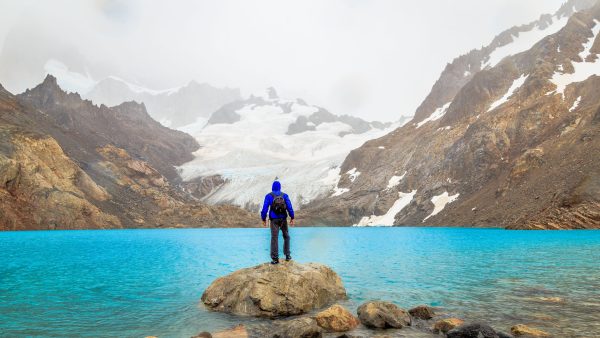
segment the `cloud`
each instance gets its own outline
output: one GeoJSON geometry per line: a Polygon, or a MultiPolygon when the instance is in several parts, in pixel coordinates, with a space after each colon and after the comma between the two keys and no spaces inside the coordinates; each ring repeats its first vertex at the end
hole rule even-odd
{"type": "Polygon", "coordinates": [[[560,6],[560,0],[475,0],[453,1],[449,0],[409,1],[378,0],[372,1],[350,0],[253,0],[188,1],[96,0],[13,1],[1,0],[3,9],[0,13],[0,44],[6,36],[0,55],[0,81],[10,90],[21,91],[43,78],[43,64],[50,58],[60,60],[78,71],[88,71],[96,78],[114,74],[159,89],[183,84],[193,79],[219,86],[239,87],[247,94],[274,85],[283,96],[302,97],[309,102],[321,105],[336,113],[347,113],[370,119],[394,120],[403,115],[410,115],[427,94],[447,62],[459,55],[486,44],[503,29],[534,20],[542,13],[553,12],[560,6]]]}

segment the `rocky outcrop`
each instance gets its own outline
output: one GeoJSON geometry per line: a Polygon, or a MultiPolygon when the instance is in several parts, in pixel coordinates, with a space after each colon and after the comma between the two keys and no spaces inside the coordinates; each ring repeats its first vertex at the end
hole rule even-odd
{"type": "Polygon", "coordinates": [[[137,227],[246,227],[255,224],[255,215],[234,206],[207,206],[190,197],[175,183],[179,180],[173,166],[185,159],[184,152],[191,156],[190,138],[156,125],[138,105],[113,109],[92,106],[74,94],[66,94],[56,86],[55,79],[49,76],[44,83],[18,98],[0,87],[0,201],[0,230],[43,229],[83,229],[137,227]],[[176,153],[169,155],[159,153],[172,151],[176,153]],[[116,146],[116,142],[123,142],[123,147],[116,146]]]}
{"type": "Polygon", "coordinates": [[[534,328],[528,326],[523,324],[519,324],[512,327],[511,328],[511,333],[516,337],[550,337],[550,334],[544,331],[534,328]]]}
{"type": "Polygon", "coordinates": [[[318,313],[315,317],[316,322],[319,326],[327,331],[339,332],[343,332],[351,330],[355,328],[360,324],[359,320],[355,317],[347,310],[343,307],[339,305],[334,305],[329,308],[325,310],[318,313]]]}
{"type": "Polygon", "coordinates": [[[411,318],[408,312],[389,302],[377,301],[371,301],[361,305],[357,308],[358,317],[363,325],[372,328],[400,328],[411,325],[411,318]]]}
{"type": "Polygon", "coordinates": [[[334,271],[323,265],[314,263],[302,264],[291,261],[276,265],[264,264],[249,268],[242,269],[215,280],[204,292],[201,299],[204,304],[211,310],[235,314],[272,318],[303,314],[311,310],[320,308],[346,297],[346,293],[340,278],[334,271]]]}
{"type": "Polygon", "coordinates": [[[309,203],[298,216],[304,224],[322,224],[343,225],[376,223],[379,218],[393,218],[393,225],[444,225],[501,226],[513,229],[569,229],[600,228],[600,199],[596,182],[600,182],[600,158],[589,154],[600,153],[600,126],[596,118],[600,109],[600,77],[592,74],[574,83],[568,79],[573,72],[598,60],[596,22],[600,20],[600,4],[589,8],[589,3],[571,1],[569,9],[563,8],[553,17],[544,17],[531,26],[521,27],[494,41],[492,50],[513,41],[514,33],[556,25],[553,31],[522,53],[507,56],[480,69],[479,62],[488,63],[488,57],[465,58],[450,66],[440,78],[440,82],[418,110],[413,121],[381,138],[369,141],[348,155],[341,168],[341,173],[361,173],[352,180],[344,175],[337,186],[338,194],[309,203]],[[574,4],[582,11],[576,13],[567,21],[574,4]]]}
{"type": "Polygon", "coordinates": [[[133,102],[126,102],[114,107],[97,106],[81,98],[78,93],[67,93],[58,86],[56,78],[49,74],[42,84],[17,96],[20,103],[33,108],[31,117],[38,120],[45,133],[55,138],[65,149],[66,153],[83,161],[92,161],[96,153],[85,151],[112,144],[147,162],[174,184],[181,180],[174,167],[193,159],[192,152],[200,147],[194,138],[182,132],[166,128],[149,116],[144,105],[133,102]]]}

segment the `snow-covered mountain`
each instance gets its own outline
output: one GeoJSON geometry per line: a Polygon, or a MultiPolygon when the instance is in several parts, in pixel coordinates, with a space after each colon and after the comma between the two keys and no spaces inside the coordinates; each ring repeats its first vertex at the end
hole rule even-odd
{"type": "Polygon", "coordinates": [[[300,215],[303,224],[366,225],[447,225],[499,226],[527,229],[600,228],[600,91],[600,1],[570,0],[553,15],[544,15],[534,22],[509,29],[496,37],[491,44],[459,57],[449,63],[419,108],[411,122],[383,137],[369,141],[348,155],[341,167],[342,177],[338,184],[339,194],[325,200],[316,200],[305,207],[300,215]]]}
{"type": "Polygon", "coordinates": [[[228,103],[241,99],[240,89],[217,88],[205,83],[199,83],[191,80],[187,85],[171,88],[156,90],[141,84],[136,84],[116,76],[111,76],[98,80],[94,79],[88,72],[75,71],[59,60],[51,59],[46,62],[44,68],[47,73],[56,77],[59,85],[66,90],[80,94],[82,98],[91,100],[94,104],[99,105],[103,104],[110,107],[116,106],[125,102],[134,101],[145,104],[147,111],[155,120],[168,127],[177,128],[195,123],[202,125],[207,121],[211,113],[228,103]]]}
{"type": "Polygon", "coordinates": [[[293,202],[299,206],[319,196],[334,194],[340,175],[340,165],[348,153],[368,140],[384,135],[399,124],[368,122],[354,117],[334,115],[321,107],[310,105],[300,99],[290,100],[279,98],[274,89],[270,88],[265,93],[228,104],[215,112],[205,126],[196,125],[180,128],[193,135],[202,147],[195,153],[196,159],[178,168],[190,192],[205,201],[215,204],[229,202],[255,210],[276,177],[280,179],[284,190],[293,191],[293,202]]]}
{"type": "Polygon", "coordinates": [[[118,77],[111,76],[98,82],[84,97],[91,100],[97,104],[104,104],[112,106],[129,101],[143,102],[146,106],[149,114],[159,122],[168,127],[177,128],[197,122],[203,123],[209,118],[210,114],[225,104],[241,99],[240,89],[217,88],[205,83],[190,82],[184,86],[160,90],[154,90],[128,82],[118,77]]]}

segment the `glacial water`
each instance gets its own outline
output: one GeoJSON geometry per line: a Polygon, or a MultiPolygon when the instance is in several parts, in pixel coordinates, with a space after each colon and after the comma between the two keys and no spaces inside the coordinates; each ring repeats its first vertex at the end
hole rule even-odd
{"type": "MultiPolygon", "coordinates": [[[[238,269],[267,261],[269,232],[265,229],[179,229],[173,230],[42,231],[38,232],[0,232],[0,337],[56,337],[75,336],[98,337],[188,337],[204,330],[214,330],[253,320],[206,311],[199,301],[202,292],[214,278],[238,269]]],[[[423,303],[439,307],[441,311],[472,321],[481,319],[506,332],[512,324],[525,323],[553,333],[558,337],[597,337],[600,330],[600,231],[508,231],[497,229],[433,228],[292,228],[292,254],[298,262],[319,262],[329,265],[341,275],[350,297],[344,304],[354,311],[360,302],[372,299],[391,300],[405,308],[423,303]]]]}

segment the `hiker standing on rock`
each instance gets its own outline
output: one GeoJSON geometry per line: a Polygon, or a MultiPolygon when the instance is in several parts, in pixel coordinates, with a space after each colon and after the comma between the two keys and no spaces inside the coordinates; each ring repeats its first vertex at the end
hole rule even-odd
{"type": "Polygon", "coordinates": [[[291,217],[290,225],[294,226],[294,211],[289,196],[281,191],[281,183],[277,180],[272,183],[272,192],[266,195],[261,213],[262,222],[265,228],[267,225],[267,212],[269,217],[270,223],[271,237],[270,254],[272,259],[271,264],[278,264],[279,262],[278,256],[279,252],[278,240],[279,234],[279,230],[281,229],[284,240],[284,253],[287,261],[291,260],[290,247],[290,238],[288,230],[287,217],[291,217]]]}

